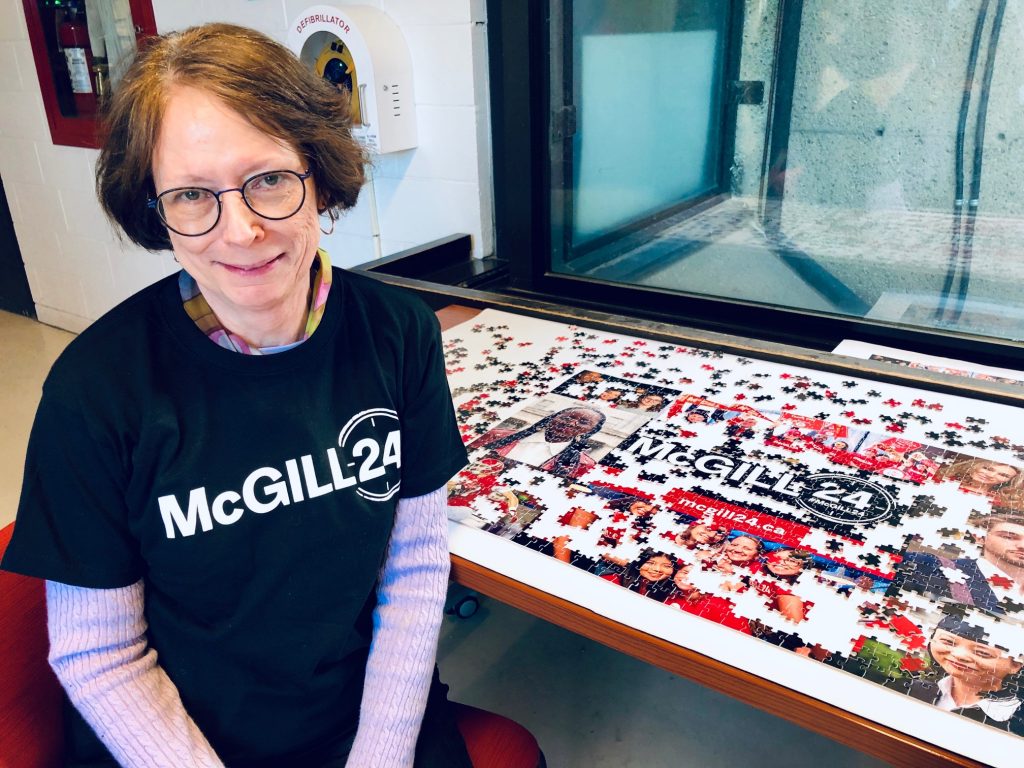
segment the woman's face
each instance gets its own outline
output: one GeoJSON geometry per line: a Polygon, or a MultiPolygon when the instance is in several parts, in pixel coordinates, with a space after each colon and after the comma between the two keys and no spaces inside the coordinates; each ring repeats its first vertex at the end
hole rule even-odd
{"type": "MultiPolygon", "coordinates": [[[[319,243],[316,189],[311,178],[306,180],[305,202],[297,214],[280,222],[261,218],[247,207],[238,191],[221,196],[222,211],[216,227],[205,235],[188,237],[169,232],[174,254],[185,270],[195,278],[212,309],[227,327],[245,336],[245,322],[256,313],[273,313],[270,317],[281,317],[302,326],[310,287],[309,270],[319,243]]],[[[152,170],[157,193],[180,186],[198,186],[217,191],[241,186],[247,179],[262,172],[277,170],[308,171],[307,163],[291,147],[262,132],[216,97],[196,88],[176,86],[169,93],[152,160],[152,170]]]]}
{"type": "Polygon", "coordinates": [[[622,391],[617,389],[608,389],[599,394],[599,399],[609,401],[615,400],[619,399],[622,395],[622,391]]]}
{"type": "Polygon", "coordinates": [[[794,557],[792,550],[777,550],[768,556],[765,561],[768,571],[775,575],[785,577],[794,576],[802,572],[804,563],[802,558],[794,557]]]}
{"type": "Polygon", "coordinates": [[[678,589],[684,592],[692,590],[693,586],[689,581],[689,575],[691,567],[688,565],[684,565],[679,568],[673,577],[673,583],[678,589]]]}
{"type": "Polygon", "coordinates": [[[983,486],[993,486],[1011,481],[1017,476],[1018,470],[1010,465],[993,462],[980,462],[970,473],[969,480],[972,484],[983,486]]]}
{"type": "Polygon", "coordinates": [[[723,549],[723,553],[728,560],[735,564],[743,564],[751,561],[758,555],[758,546],[756,541],[748,537],[741,536],[734,539],[726,544],[723,549]]]}
{"type": "Polygon", "coordinates": [[[629,506],[629,513],[639,516],[645,516],[650,514],[655,511],[656,508],[654,504],[646,501],[634,501],[629,506]]]}
{"type": "Polygon", "coordinates": [[[646,560],[638,569],[641,577],[652,582],[658,582],[673,577],[673,566],[672,562],[668,557],[661,555],[655,555],[646,560]]]}
{"type": "Polygon", "coordinates": [[[644,409],[656,409],[662,407],[664,400],[660,395],[654,394],[648,394],[641,397],[637,404],[644,409]]]}
{"type": "Polygon", "coordinates": [[[983,690],[997,690],[1001,687],[1005,678],[1021,669],[1021,664],[1011,659],[1001,650],[983,643],[972,641],[941,629],[936,629],[929,646],[929,651],[936,662],[949,676],[960,680],[966,685],[983,690]]]}
{"type": "Polygon", "coordinates": [[[724,540],[726,534],[724,531],[701,524],[691,525],[689,536],[691,540],[699,544],[717,544],[724,540]]]}
{"type": "Polygon", "coordinates": [[[686,414],[686,420],[691,423],[701,423],[706,422],[707,418],[705,414],[700,411],[691,411],[686,414]]]}

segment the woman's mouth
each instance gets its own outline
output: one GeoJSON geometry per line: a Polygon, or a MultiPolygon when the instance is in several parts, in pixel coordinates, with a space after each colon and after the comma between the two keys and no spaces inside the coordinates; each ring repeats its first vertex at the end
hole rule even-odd
{"type": "Polygon", "coordinates": [[[249,277],[260,276],[270,271],[279,259],[280,260],[284,255],[283,253],[271,258],[249,265],[234,265],[221,262],[223,267],[233,274],[249,277]]]}

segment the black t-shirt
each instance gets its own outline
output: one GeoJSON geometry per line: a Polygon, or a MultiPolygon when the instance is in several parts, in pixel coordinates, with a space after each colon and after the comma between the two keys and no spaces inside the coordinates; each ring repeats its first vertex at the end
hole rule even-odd
{"type": "MultiPolygon", "coordinates": [[[[2,564],[7,570],[83,587],[114,589],[144,579],[149,641],[199,727],[228,765],[286,764],[289,755],[306,754],[356,726],[378,576],[399,498],[421,495],[441,487],[466,461],[446,382],[437,319],[418,298],[369,278],[336,270],[324,316],[314,335],[296,348],[270,356],[244,356],[213,345],[184,312],[174,276],[164,279],[114,309],[79,336],[56,362],[46,382],[30,439],[22,496],[13,537],[2,564]]],[[[71,738],[84,757],[99,745],[91,733],[71,738]]]]}

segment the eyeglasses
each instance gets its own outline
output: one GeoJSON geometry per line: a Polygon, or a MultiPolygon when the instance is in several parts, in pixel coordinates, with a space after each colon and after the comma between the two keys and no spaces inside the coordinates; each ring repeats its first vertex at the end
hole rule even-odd
{"type": "Polygon", "coordinates": [[[239,191],[246,206],[256,215],[269,220],[283,220],[295,215],[303,206],[306,194],[305,180],[312,175],[312,171],[301,173],[289,170],[275,170],[255,175],[245,180],[241,187],[215,191],[200,187],[182,187],[170,189],[147,201],[147,207],[155,209],[161,220],[168,229],[182,236],[201,236],[213,230],[219,221],[222,209],[221,196],[229,192],[239,191]]]}

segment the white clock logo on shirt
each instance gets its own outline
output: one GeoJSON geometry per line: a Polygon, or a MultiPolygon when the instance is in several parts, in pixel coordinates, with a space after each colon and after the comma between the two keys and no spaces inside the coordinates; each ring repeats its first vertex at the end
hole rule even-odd
{"type": "Polygon", "coordinates": [[[400,489],[401,435],[398,417],[394,410],[382,408],[373,408],[356,413],[340,432],[338,440],[347,469],[356,473],[357,483],[356,492],[367,499],[374,501],[384,501],[389,499],[400,489]]]}

